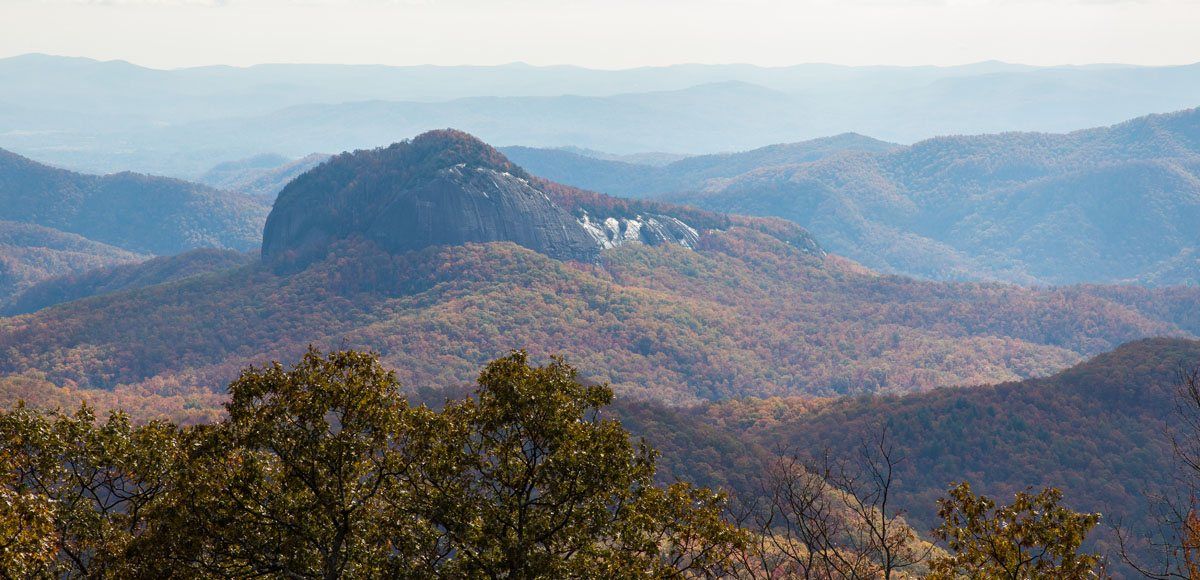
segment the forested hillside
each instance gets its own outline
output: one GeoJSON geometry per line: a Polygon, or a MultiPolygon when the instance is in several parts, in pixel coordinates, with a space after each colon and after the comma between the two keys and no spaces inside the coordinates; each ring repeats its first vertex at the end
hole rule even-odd
{"type": "Polygon", "coordinates": [[[61,275],[44,281],[14,295],[7,308],[0,311],[6,315],[28,313],[57,304],[103,294],[146,287],[204,274],[229,270],[258,261],[257,255],[229,250],[202,249],[171,256],[157,257],[138,263],[96,268],[73,274],[61,275]]]}
{"type": "MultiPolygon", "coordinates": [[[[1192,340],[1150,339],[1127,344],[1045,379],[959,389],[939,389],[925,393],[900,396],[854,397],[815,403],[804,399],[774,399],[722,402],[697,411],[697,419],[746,437],[759,444],[775,445],[803,455],[830,450],[837,456],[853,456],[862,440],[884,431],[901,461],[897,470],[900,504],[920,530],[934,526],[933,509],[949,481],[969,480],[983,493],[1002,497],[1031,486],[1062,488],[1073,509],[1103,513],[1110,526],[1120,524],[1143,534],[1155,528],[1161,498],[1182,499],[1188,493],[1171,437],[1192,437],[1176,411],[1182,403],[1181,371],[1200,367],[1200,342],[1192,340]]],[[[1099,532],[1100,545],[1114,555],[1118,549],[1110,529],[1099,532]]]]}
{"type": "Polygon", "coordinates": [[[998,279],[1023,283],[1132,282],[1162,285],[1200,282],[1200,257],[1194,252],[1200,241],[1194,224],[1200,217],[1200,108],[1177,113],[1144,117],[1110,127],[1065,134],[1010,133],[964,137],[940,137],[885,153],[837,156],[798,166],[768,167],[725,181],[711,181],[701,190],[672,197],[714,210],[785,217],[807,227],[830,249],[876,269],[942,279],[998,279]]]}
{"type": "Polygon", "coordinates": [[[70,233],[133,252],[164,255],[204,247],[227,248],[245,251],[257,247],[261,238],[261,226],[270,207],[243,195],[219,191],[180,180],[130,173],[99,176],[76,173],[43,165],[0,149],[0,219],[38,225],[70,233]]]}
{"type": "Polygon", "coordinates": [[[245,368],[231,384],[224,415],[211,424],[183,426],[164,421],[137,422],[119,409],[101,418],[86,404],[69,411],[18,406],[0,412],[0,435],[6,460],[0,470],[5,545],[0,550],[0,570],[25,576],[116,577],[166,576],[472,577],[476,576],[661,578],[924,577],[933,580],[998,576],[1084,579],[1109,569],[1102,555],[1082,546],[1102,515],[1070,510],[1057,489],[1015,494],[1010,505],[974,493],[968,483],[955,484],[940,503],[943,522],[930,535],[951,540],[945,550],[930,544],[895,505],[894,462],[886,457],[836,471],[815,471],[782,457],[758,462],[767,453],[742,445],[748,453],[725,463],[724,452],[737,451],[717,429],[695,428],[644,414],[640,426],[653,432],[637,438],[608,386],[580,381],[576,370],[560,358],[538,367],[520,350],[487,363],[470,390],[431,407],[404,397],[395,376],[372,354],[345,350],[327,354],[310,349],[296,364],[245,368]],[[668,458],[721,460],[731,475],[760,484],[751,492],[697,485],[688,473],[661,469],[655,443],[665,432],[668,458]]]}
{"type": "Polygon", "coordinates": [[[133,262],[144,259],[143,255],[67,233],[34,224],[0,221],[0,306],[5,305],[20,292],[39,282],[56,276],[76,274],[102,267],[133,262]]]}
{"type": "MultiPolygon", "coordinates": [[[[728,401],[686,410],[613,402],[609,388],[582,380],[562,360],[531,368],[527,355],[517,351],[486,365],[471,395],[462,386],[405,400],[394,374],[365,352],[307,353],[297,365],[246,368],[229,387],[230,399],[215,424],[181,429],[163,422],[142,423],[118,412],[101,421],[87,406],[72,414],[20,406],[0,412],[0,437],[11,444],[2,482],[10,500],[1,522],[23,522],[0,555],[8,569],[124,570],[311,569],[323,560],[297,557],[341,527],[347,536],[364,535],[345,556],[394,569],[449,569],[475,561],[396,551],[422,541],[524,544],[518,536],[461,536],[440,531],[464,518],[474,526],[550,526],[546,539],[584,521],[626,521],[617,537],[627,538],[633,523],[659,530],[656,541],[619,548],[632,554],[686,551],[688,546],[710,546],[684,559],[668,557],[663,566],[715,566],[700,577],[777,578],[830,569],[837,578],[865,569],[935,578],[996,577],[1002,570],[1043,570],[1046,577],[1087,578],[1095,574],[1132,574],[1125,561],[1154,554],[1140,543],[1118,552],[1100,521],[1121,526],[1137,542],[1146,539],[1154,494],[1176,495],[1184,481],[1168,477],[1178,462],[1164,433],[1150,425],[1160,412],[1179,402],[1177,369],[1200,360],[1200,342],[1157,339],[1130,344],[1048,379],[895,397],[830,400],[780,399],[728,401]],[[349,487],[358,500],[333,492],[340,478],[373,481],[373,485],[349,487]],[[245,544],[264,535],[294,539],[284,547],[245,544]],[[337,508],[343,500],[358,506],[339,519],[314,516],[337,508]],[[78,558],[55,558],[87,545],[105,546],[78,558]],[[925,543],[924,530],[949,542],[944,550],[925,543]],[[514,500],[527,512],[526,524],[512,523],[514,500]],[[999,549],[1028,551],[1030,560],[992,553],[999,549]],[[1011,507],[976,494],[982,488],[993,498],[1015,497],[1011,507]],[[620,494],[626,501],[598,501],[598,494],[620,494]],[[297,525],[321,535],[297,535],[297,525]],[[418,402],[446,396],[429,408],[418,402]],[[97,466],[79,476],[78,465],[97,466]],[[414,521],[415,530],[394,534],[414,521]]],[[[571,539],[611,546],[607,528],[596,523],[571,539]]],[[[571,551],[536,568],[579,560],[571,551]]],[[[633,566],[626,554],[618,567],[633,566]]]]}
{"type": "MultiPolygon", "coordinates": [[[[271,217],[264,256],[208,250],[97,270],[40,284],[21,297],[17,307],[32,313],[0,318],[0,403],[69,407],[86,399],[102,411],[124,408],[140,420],[165,417],[185,425],[222,421],[226,387],[251,366],[301,357],[308,348],[374,350],[410,398],[440,407],[447,396],[460,396],[486,362],[520,347],[537,360],[561,354],[578,367],[582,385],[611,384],[618,398],[613,415],[662,450],[660,485],[677,479],[731,490],[747,524],[763,517],[761,499],[793,452],[799,460],[854,456],[865,438],[885,430],[895,458],[895,495],[889,515],[902,532],[896,547],[932,554],[911,530],[928,531],[937,526],[935,500],[963,478],[991,497],[1009,497],[1028,486],[1062,488],[1082,530],[1095,525],[1097,511],[1143,527],[1153,522],[1145,494],[1176,492],[1166,474],[1176,464],[1163,429],[1173,407],[1176,371],[1200,358],[1199,288],[1084,285],[1037,289],[1005,284],[924,281],[875,272],[825,250],[805,229],[787,220],[728,215],[649,200],[625,200],[564,186],[530,174],[485,144],[457,131],[437,131],[385,148],[340,155],[285,187],[271,217]]],[[[803,480],[841,498],[852,483],[834,470],[815,479],[803,480]]],[[[1097,531],[1090,547],[1113,548],[1113,535],[1097,531]]],[[[859,504],[856,522],[875,518],[872,504],[859,504]]],[[[976,501],[969,488],[954,488],[959,502],[976,501]]],[[[1036,499],[1058,509],[1054,491],[1036,499]]],[[[770,525],[753,533],[769,537],[770,525]]]]}
{"type": "Polygon", "coordinates": [[[202,400],[249,363],[294,357],[308,345],[375,349],[411,388],[462,384],[481,363],[514,347],[528,348],[536,357],[554,353],[569,356],[589,379],[610,382],[624,396],[680,403],[750,396],[920,391],[936,387],[998,382],[1046,375],[1129,340],[1158,335],[1193,336],[1198,328],[1191,308],[1200,290],[1184,288],[1165,294],[1112,294],[1085,287],[1041,290],[994,284],[951,284],[882,276],[824,252],[803,229],[782,220],[734,217],[647,201],[628,201],[581,191],[531,176],[486,145],[460,132],[438,131],[386,148],[343,155],[296,180],[282,193],[268,224],[264,263],[160,285],[122,291],[0,321],[0,372],[10,375],[36,374],[67,388],[121,389],[133,396],[197,393],[202,400]],[[411,205],[412,228],[387,216],[411,205]]]}
{"type": "Polygon", "coordinates": [[[291,356],[309,344],[351,346],[379,350],[409,386],[444,385],[465,382],[479,361],[521,344],[539,356],[558,352],[572,358],[590,379],[611,381],[621,394],[677,402],[724,397],[910,390],[1008,380],[1049,373],[1133,338],[1183,332],[1169,317],[1155,318],[1112,301],[1067,291],[1036,291],[1003,286],[943,284],[877,276],[796,250],[781,241],[745,227],[706,235],[698,252],[678,247],[624,246],[607,252],[597,267],[563,263],[510,244],[466,245],[390,255],[368,244],[342,245],[327,259],[295,274],[278,274],[259,266],[66,304],[34,314],[0,320],[0,347],[4,374],[40,371],[59,384],[110,389],[123,384],[132,392],[206,392],[228,380],[247,362],[291,356]]]}

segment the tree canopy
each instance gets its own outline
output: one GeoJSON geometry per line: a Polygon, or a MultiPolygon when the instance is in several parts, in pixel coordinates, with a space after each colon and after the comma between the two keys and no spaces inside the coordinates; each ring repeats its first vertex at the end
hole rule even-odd
{"type": "Polygon", "coordinates": [[[0,577],[19,578],[430,578],[475,578],[904,577],[929,571],[936,577],[1083,577],[1097,570],[1098,559],[1079,550],[1098,517],[1061,508],[1060,491],[1018,495],[1013,506],[1000,507],[961,484],[942,503],[943,525],[934,532],[951,551],[943,557],[910,528],[892,502],[895,467],[902,460],[884,435],[864,446],[861,460],[816,465],[782,462],[762,504],[747,496],[736,508],[723,493],[683,482],[656,483],[656,451],[609,415],[614,392],[606,385],[586,382],[560,357],[538,367],[520,350],[493,361],[480,372],[474,393],[436,408],[409,402],[396,377],[374,354],[351,351],[324,354],[310,348],[297,364],[246,368],[230,386],[224,416],[217,422],[187,427],[161,421],[137,424],[119,410],[100,420],[86,404],[73,413],[37,410],[20,404],[0,415],[0,577]]]}
{"type": "Polygon", "coordinates": [[[295,578],[392,577],[506,577],[510,578],[707,576],[720,574],[744,542],[744,533],[724,519],[725,496],[683,483],[655,486],[655,452],[602,412],[614,396],[608,386],[581,384],[574,369],[558,358],[544,367],[531,366],[524,352],[515,352],[485,366],[473,397],[449,403],[440,411],[407,403],[392,372],[384,369],[374,355],[350,351],[323,355],[311,349],[295,367],[248,368],[230,386],[226,417],[218,423],[180,429],[166,422],[135,426],[119,411],[100,422],[86,406],[72,416],[20,406],[0,416],[5,464],[0,519],[0,566],[12,577],[288,577],[295,578]]]}

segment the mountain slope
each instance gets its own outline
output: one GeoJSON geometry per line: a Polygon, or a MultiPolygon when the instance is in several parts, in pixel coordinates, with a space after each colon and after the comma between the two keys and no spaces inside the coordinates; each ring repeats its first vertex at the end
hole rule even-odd
{"type": "Polygon", "coordinates": [[[329,155],[314,153],[298,159],[290,159],[275,155],[260,155],[237,161],[227,162],[216,165],[197,178],[198,182],[219,189],[238,192],[270,201],[291,181],[308,170],[329,159],[329,155]]]}
{"type": "Polygon", "coordinates": [[[670,197],[714,210],[784,217],[807,227],[829,248],[873,268],[925,277],[959,279],[997,279],[1024,283],[1131,282],[1167,284],[1200,283],[1200,231],[1191,226],[1200,218],[1200,108],[1172,114],[1144,117],[1110,127],[1067,134],[1008,134],[937,138],[885,153],[836,156],[801,165],[758,169],[726,181],[709,182],[704,190],[670,197]]]}
{"type": "Polygon", "coordinates": [[[198,275],[229,270],[256,261],[254,256],[229,250],[201,249],[177,255],[154,258],[138,263],[94,268],[45,280],[15,295],[3,313],[9,315],[33,312],[53,305],[98,295],[156,285],[198,275]]]}
{"type": "Polygon", "coordinates": [[[267,225],[262,262],[223,272],[99,296],[0,321],[0,374],[23,375],[36,371],[62,386],[161,394],[210,393],[249,363],[293,358],[309,343],[329,348],[351,346],[377,350],[412,388],[467,383],[481,363],[512,348],[527,348],[538,357],[557,352],[570,357],[592,379],[612,382],[624,395],[676,403],[744,396],[910,391],[1044,375],[1131,339],[1156,335],[1187,335],[1195,330],[1183,304],[1200,296],[1200,289],[1181,289],[1177,296],[1105,296],[1079,288],[1036,290],[1002,285],[923,282],[876,274],[823,251],[803,229],[782,220],[728,216],[644,200],[622,200],[559,185],[528,174],[482,142],[457,131],[436,131],[387,148],[344,154],[297,179],[281,194],[267,225]]]}
{"type": "Polygon", "coordinates": [[[266,260],[307,262],[323,257],[333,243],[358,235],[394,252],[418,250],[433,245],[456,245],[468,242],[510,241],[561,259],[593,260],[600,249],[584,227],[529,182],[530,176],[479,141],[461,133],[440,130],[385,148],[338,156],[314,172],[304,174],[281,191],[264,229],[263,255],[266,260]]]}
{"type": "Polygon", "coordinates": [[[238,194],[219,191],[179,180],[129,173],[101,176],[87,175],[49,167],[0,149],[0,219],[34,224],[80,235],[89,239],[138,253],[171,254],[202,247],[228,248],[244,251],[258,247],[260,230],[268,209],[264,204],[238,194]]]}
{"type": "Polygon", "coordinates": [[[262,265],[95,298],[0,321],[0,372],[7,374],[41,370],[58,383],[99,389],[129,383],[153,391],[220,387],[247,363],[293,357],[308,344],[375,349],[413,386],[458,384],[469,380],[480,362],[512,348],[526,347],[540,356],[556,352],[569,356],[593,379],[611,381],[624,393],[676,402],[736,396],[904,390],[998,381],[1048,373],[1131,338],[1180,331],[1172,324],[1098,298],[997,286],[947,285],[878,277],[841,268],[835,258],[816,258],[755,230],[736,228],[707,234],[698,252],[675,246],[626,245],[605,252],[600,266],[571,265],[507,243],[440,247],[394,255],[366,242],[340,244],[327,258],[296,274],[276,274],[262,265]]]}
{"type": "Polygon", "coordinates": [[[562,149],[542,149],[527,147],[505,147],[500,150],[523,167],[546,178],[579,187],[621,196],[644,197],[661,194],[702,189],[709,180],[734,177],[758,168],[811,162],[844,152],[884,152],[899,146],[856,134],[849,133],[801,142],[774,145],[737,153],[691,156],[662,165],[647,165],[618,160],[609,160],[581,154],[562,149]]]}
{"type": "MultiPolygon", "coordinates": [[[[1073,509],[1103,513],[1108,524],[1123,523],[1143,531],[1153,525],[1153,497],[1177,494],[1176,461],[1165,427],[1175,424],[1179,369],[1200,366],[1200,341],[1151,339],[1130,343],[1050,377],[1000,385],[948,390],[901,396],[851,398],[815,405],[807,401],[774,400],[720,403],[698,412],[698,419],[749,437],[750,442],[782,445],[804,454],[830,448],[837,454],[852,454],[863,435],[885,427],[903,462],[899,465],[897,498],[919,530],[935,526],[936,500],[951,481],[969,480],[977,491],[1001,498],[1029,487],[1055,486],[1061,488],[1073,509]]],[[[1113,549],[1111,532],[1102,528],[1096,534],[1101,545],[1113,549]]]]}
{"type": "Polygon", "coordinates": [[[0,221],[0,307],[18,293],[41,281],[64,274],[77,274],[96,268],[139,261],[145,256],[87,239],[80,236],[32,224],[0,221]]]}

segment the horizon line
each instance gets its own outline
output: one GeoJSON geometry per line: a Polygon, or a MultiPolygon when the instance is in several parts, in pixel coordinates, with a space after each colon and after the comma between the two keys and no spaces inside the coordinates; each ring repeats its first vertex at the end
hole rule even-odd
{"type": "Polygon", "coordinates": [[[218,63],[164,67],[145,65],[123,58],[106,59],[89,56],[47,53],[33,51],[0,56],[0,62],[25,58],[39,58],[86,61],[98,64],[121,64],[148,70],[165,72],[220,68],[248,70],[258,67],[281,66],[333,66],[404,69],[429,68],[485,68],[524,67],[542,69],[569,68],[603,72],[619,72],[650,69],[665,69],[681,67],[747,67],[768,70],[777,70],[805,67],[825,67],[859,69],[919,69],[923,68],[946,69],[965,68],[990,65],[1033,69],[1112,68],[1174,68],[1200,65],[1200,61],[1165,64],[1143,64],[1123,62],[1097,62],[1048,64],[1044,65],[1013,62],[1000,59],[988,59],[952,64],[850,64],[816,61],[779,65],[766,65],[747,62],[680,62],[668,64],[653,64],[624,67],[606,67],[567,63],[537,64],[522,60],[488,64],[469,63],[447,64],[424,63],[420,64],[394,64],[363,62],[327,62],[305,61],[283,62],[262,62],[242,65],[236,64],[218,63]]]}

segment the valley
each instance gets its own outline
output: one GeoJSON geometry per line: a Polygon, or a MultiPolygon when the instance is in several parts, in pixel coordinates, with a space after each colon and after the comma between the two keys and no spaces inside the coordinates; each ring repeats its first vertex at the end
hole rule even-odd
{"type": "MultiPolygon", "coordinates": [[[[0,321],[1,372],[12,376],[38,372],[52,382],[74,388],[159,393],[212,393],[247,365],[294,357],[307,346],[360,348],[379,352],[412,390],[466,384],[480,363],[517,347],[537,355],[564,354],[591,380],[609,382],[622,395],[680,404],[734,397],[905,392],[1041,377],[1134,339],[1162,335],[1188,337],[1200,332],[1193,314],[1175,304],[1196,301],[1200,289],[1183,289],[1177,297],[1104,295],[1101,288],[1028,289],[998,284],[925,282],[875,273],[825,251],[805,230],[780,220],[727,216],[643,201],[627,202],[546,182],[526,174],[494,149],[463,133],[435,132],[391,147],[339,157],[296,180],[283,191],[268,222],[262,262],[159,285],[123,290],[0,321]],[[584,225],[612,220],[612,230],[595,240],[584,225]],[[659,231],[642,224],[651,218],[681,225],[659,231]]],[[[59,289],[65,295],[87,294],[86,279],[82,290],[59,289]]]]}

